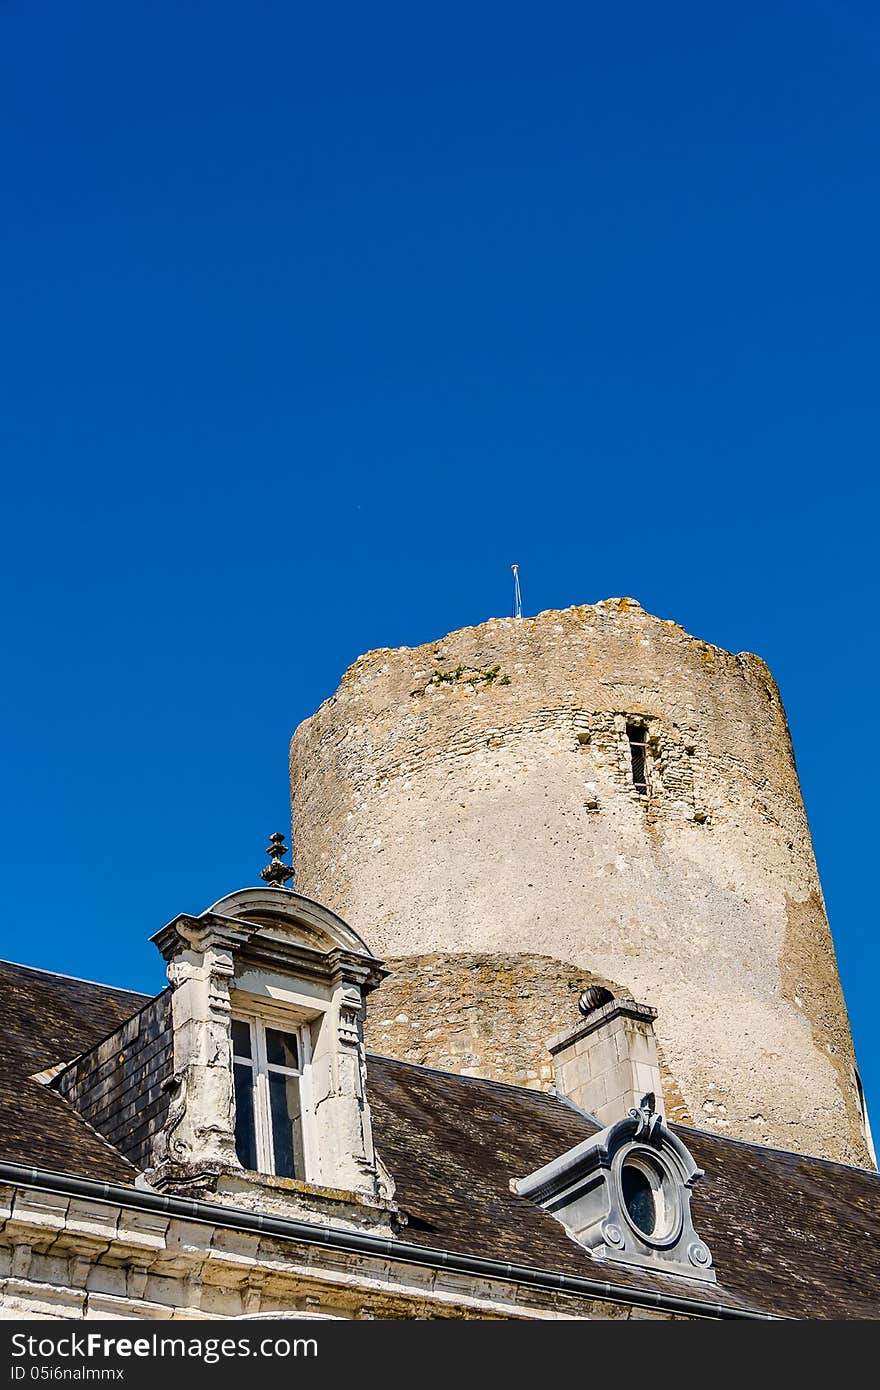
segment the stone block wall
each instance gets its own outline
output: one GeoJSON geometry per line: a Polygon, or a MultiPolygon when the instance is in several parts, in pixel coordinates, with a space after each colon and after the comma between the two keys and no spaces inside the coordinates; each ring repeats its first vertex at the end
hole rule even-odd
{"type": "Polygon", "coordinates": [[[644,1095],[653,1094],[658,1112],[665,1114],[664,1099],[653,1027],[656,1011],[633,1001],[615,999],[548,1041],[549,1051],[553,1058],[556,1087],[559,1092],[592,1115],[603,1128],[626,1117],[631,1109],[638,1108],[644,1095]]]}
{"type": "Polygon", "coordinates": [[[600,983],[588,972],[545,956],[525,956],[513,954],[436,953],[428,955],[395,958],[385,961],[392,973],[368,1000],[365,1027],[366,1047],[374,1052],[442,1070],[508,1081],[533,1089],[550,1089],[553,1084],[553,1060],[548,1050],[536,1057],[534,1036],[548,1038],[576,1019],[578,994],[590,983],[600,983]]]}

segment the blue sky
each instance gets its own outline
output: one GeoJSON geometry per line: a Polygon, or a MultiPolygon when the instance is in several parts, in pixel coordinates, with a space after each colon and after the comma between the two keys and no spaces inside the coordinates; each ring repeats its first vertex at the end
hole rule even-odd
{"type": "Polygon", "coordinates": [[[162,985],[161,961],[145,938],[179,910],[196,911],[258,873],[268,832],[288,825],[286,753],[289,736],[363,650],[424,640],[510,610],[509,563],[520,562],[526,613],[624,594],[722,647],[760,652],[776,674],[787,707],[867,1093],[880,1115],[880,1057],[873,1003],[880,960],[875,905],[878,318],[880,219],[880,9],[861,0],[704,4],[338,4],[7,0],[0,6],[3,217],[0,221],[3,689],[0,853],[5,900],[0,954],[46,967],[150,990],[162,985]]]}

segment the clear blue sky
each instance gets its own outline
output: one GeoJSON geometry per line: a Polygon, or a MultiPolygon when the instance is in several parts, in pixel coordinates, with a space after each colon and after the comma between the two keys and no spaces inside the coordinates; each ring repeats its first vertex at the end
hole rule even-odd
{"type": "Polygon", "coordinates": [[[509,563],[521,563],[526,613],[625,593],[718,645],[761,653],[779,680],[790,720],[866,1088],[880,1121],[880,1055],[873,1004],[877,977],[877,644],[880,10],[872,0],[738,0],[738,4],[315,4],[173,0],[3,0],[0,19],[3,546],[2,820],[3,956],[146,990],[162,985],[161,961],[145,938],[179,910],[195,911],[257,875],[268,831],[287,826],[287,739],[365,649],[418,642],[510,610],[509,563]]]}

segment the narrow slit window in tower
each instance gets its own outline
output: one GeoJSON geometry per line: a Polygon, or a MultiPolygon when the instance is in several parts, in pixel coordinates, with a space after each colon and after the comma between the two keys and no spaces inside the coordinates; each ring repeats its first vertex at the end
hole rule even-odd
{"type": "Polygon", "coordinates": [[[627,735],[630,747],[633,785],[640,796],[648,796],[648,765],[647,732],[646,726],[638,724],[627,724],[627,735]]]}

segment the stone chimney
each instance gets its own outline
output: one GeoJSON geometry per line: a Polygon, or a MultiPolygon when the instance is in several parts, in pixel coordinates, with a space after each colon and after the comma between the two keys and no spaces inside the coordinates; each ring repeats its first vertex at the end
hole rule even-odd
{"type": "Polygon", "coordinates": [[[582,994],[579,1006],[583,1017],[577,1024],[558,1033],[548,1040],[547,1045],[553,1058],[556,1090],[594,1117],[603,1128],[625,1117],[631,1109],[637,1109],[643,1097],[653,1092],[659,1113],[664,1114],[658,1053],[652,1025],[658,1011],[631,999],[616,999],[605,989],[594,987],[582,994]]]}

